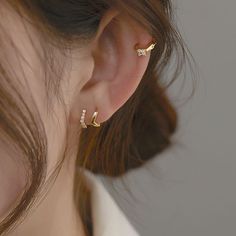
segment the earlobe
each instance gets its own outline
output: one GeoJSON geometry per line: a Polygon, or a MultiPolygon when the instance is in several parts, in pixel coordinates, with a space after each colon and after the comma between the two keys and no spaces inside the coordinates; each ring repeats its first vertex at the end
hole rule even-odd
{"type": "Polygon", "coordinates": [[[102,123],[109,119],[129,98],[134,93],[140,82],[147,68],[150,57],[150,51],[154,48],[155,44],[151,35],[130,17],[114,11],[108,12],[101,21],[96,36],[91,45],[91,57],[93,57],[94,63],[94,69],[91,77],[83,87],[80,92],[81,101],[89,101],[91,103],[81,104],[81,115],[83,110],[86,106],[88,110],[87,114],[90,118],[87,121],[88,123],[96,109],[98,111],[97,122],[102,123]],[[141,51],[137,51],[138,47],[141,51]]]}

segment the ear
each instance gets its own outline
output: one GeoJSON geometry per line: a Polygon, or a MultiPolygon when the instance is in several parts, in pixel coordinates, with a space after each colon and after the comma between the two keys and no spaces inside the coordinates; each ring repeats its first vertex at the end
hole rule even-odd
{"type": "Polygon", "coordinates": [[[104,15],[100,22],[98,30],[95,37],[90,45],[90,55],[93,62],[93,70],[90,76],[85,80],[83,80],[83,85],[80,90],[73,107],[71,110],[72,121],[79,122],[83,109],[87,109],[85,120],[86,124],[90,124],[92,115],[96,111],[98,111],[97,123],[102,123],[110,118],[129,98],[135,91],[143,76],[147,68],[150,57],[150,52],[145,56],[139,57],[134,47],[138,44],[140,48],[146,48],[149,43],[153,40],[152,36],[130,17],[113,9],[109,9],[104,15]]]}

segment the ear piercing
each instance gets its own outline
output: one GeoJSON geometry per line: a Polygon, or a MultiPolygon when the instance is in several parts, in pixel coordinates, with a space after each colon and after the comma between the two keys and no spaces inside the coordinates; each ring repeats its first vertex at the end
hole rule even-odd
{"type": "Polygon", "coordinates": [[[150,51],[154,49],[157,43],[153,41],[151,43],[150,42],[146,48],[138,48],[138,44],[135,45],[135,49],[139,57],[142,56],[147,56],[148,51],[150,51]]]}
{"type": "MultiPolygon", "coordinates": [[[[94,127],[100,127],[100,124],[96,122],[97,116],[98,116],[98,112],[96,112],[98,111],[94,112],[93,117],[92,115],[91,123],[90,125],[94,127]]],[[[85,122],[86,109],[85,111],[85,108],[82,112],[81,118],[80,121],[82,128],[87,128],[87,126],[85,122]]]]}

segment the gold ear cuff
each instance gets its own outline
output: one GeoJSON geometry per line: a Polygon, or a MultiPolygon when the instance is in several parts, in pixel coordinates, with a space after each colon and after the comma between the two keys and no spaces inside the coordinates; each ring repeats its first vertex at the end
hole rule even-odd
{"type": "MultiPolygon", "coordinates": [[[[91,122],[91,124],[90,125],[94,127],[100,127],[100,124],[96,122],[98,121],[96,121],[98,114],[97,110],[96,113],[95,111],[92,117],[91,122]]],[[[85,108],[82,112],[81,118],[80,121],[82,128],[87,128],[87,124],[85,122],[85,118],[86,112],[85,108]]]]}
{"type": "Polygon", "coordinates": [[[135,49],[139,57],[142,56],[147,56],[147,53],[155,48],[155,47],[157,43],[153,41],[151,42],[150,42],[146,48],[139,48],[137,43],[135,46],[135,49]]]}

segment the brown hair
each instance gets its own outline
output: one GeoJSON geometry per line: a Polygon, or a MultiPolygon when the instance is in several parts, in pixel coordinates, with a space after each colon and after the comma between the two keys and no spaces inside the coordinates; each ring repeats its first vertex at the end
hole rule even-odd
{"type": "MultiPolygon", "coordinates": [[[[82,131],[78,149],[77,166],[86,168],[93,172],[109,176],[119,176],[134,168],[138,167],[171,145],[171,136],[176,130],[178,122],[176,111],[166,95],[165,90],[178,76],[187,57],[186,48],[177,29],[173,24],[173,14],[170,0],[73,0],[69,1],[61,0],[54,1],[50,0],[23,0],[19,1],[8,0],[9,5],[23,18],[35,24],[40,33],[39,37],[43,50],[43,55],[39,54],[45,69],[45,86],[48,92],[48,100],[50,101],[50,95],[55,94],[60,97],[60,81],[59,70],[63,69],[56,67],[51,46],[55,45],[61,49],[72,50],[74,46],[85,44],[95,35],[101,18],[106,10],[112,7],[130,16],[145,28],[154,38],[158,39],[157,49],[152,52],[149,64],[144,76],[136,91],[130,98],[107,122],[103,123],[100,129],[90,127],[82,131]],[[165,76],[164,70],[169,63],[174,52],[176,52],[176,69],[170,84],[165,87],[158,81],[165,76]]],[[[3,62],[4,54],[4,40],[7,36],[7,30],[0,24],[1,29],[0,36],[1,57],[0,68],[0,119],[1,139],[10,143],[15,143],[14,147],[27,159],[27,170],[30,169],[29,174],[28,186],[21,198],[19,203],[15,208],[0,224],[0,235],[10,230],[21,218],[35,201],[37,195],[45,182],[47,151],[47,145],[46,136],[43,125],[37,110],[28,107],[12,80],[15,75],[8,70],[8,64],[3,62]]],[[[89,212],[81,214],[88,229],[88,233],[93,232],[86,215],[89,212]]],[[[84,209],[86,196],[84,195],[79,197],[79,208],[84,209]]],[[[79,178],[75,180],[75,194],[84,186],[79,184],[79,178]]],[[[62,160],[53,174],[58,173],[63,160],[62,160]]]]}

